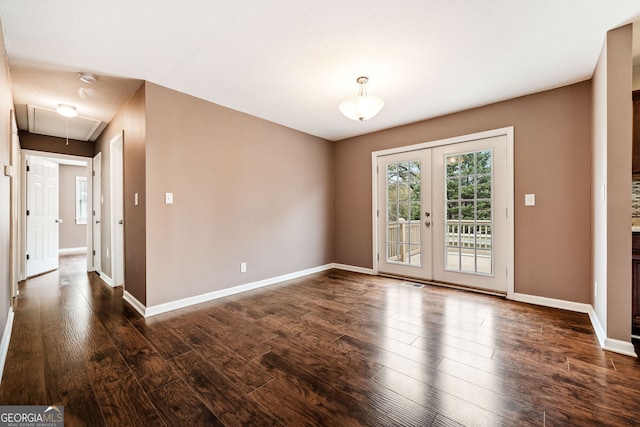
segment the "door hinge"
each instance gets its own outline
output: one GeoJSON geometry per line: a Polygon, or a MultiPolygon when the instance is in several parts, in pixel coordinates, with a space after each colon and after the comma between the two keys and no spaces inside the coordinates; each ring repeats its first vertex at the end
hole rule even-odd
{"type": "Polygon", "coordinates": [[[29,260],[30,256],[29,258],[29,254],[26,254],[26,259],[29,260]]]}
{"type": "Polygon", "coordinates": [[[379,261],[379,252],[377,255],[377,261],[379,261]]]}
{"type": "Polygon", "coordinates": [[[96,254],[96,252],[94,249],[93,251],[93,256],[97,255],[96,254]]]}
{"type": "Polygon", "coordinates": [[[96,170],[92,171],[92,176],[95,177],[95,171],[96,170]]]}
{"type": "Polygon", "coordinates": [[[28,164],[26,167],[26,171],[29,172],[30,171],[30,167],[28,164]]]}
{"type": "Polygon", "coordinates": [[[27,217],[28,216],[30,215],[30,211],[28,209],[26,212],[27,217]]]}
{"type": "Polygon", "coordinates": [[[379,210],[376,211],[376,216],[379,217],[379,210]]]}

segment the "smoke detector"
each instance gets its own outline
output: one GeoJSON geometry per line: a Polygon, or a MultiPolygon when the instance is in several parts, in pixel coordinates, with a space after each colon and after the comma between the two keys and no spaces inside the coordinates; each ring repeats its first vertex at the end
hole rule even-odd
{"type": "Polygon", "coordinates": [[[79,72],[79,77],[82,82],[90,84],[95,83],[97,79],[96,76],[90,73],[81,72],[80,74],[79,72]]]}

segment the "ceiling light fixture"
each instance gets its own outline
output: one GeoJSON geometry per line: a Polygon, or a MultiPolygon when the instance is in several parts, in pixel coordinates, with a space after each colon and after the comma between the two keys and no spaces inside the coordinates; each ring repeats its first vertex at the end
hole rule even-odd
{"type": "Polygon", "coordinates": [[[354,120],[363,121],[371,118],[378,114],[384,105],[384,101],[380,98],[375,96],[368,96],[366,88],[366,84],[368,81],[368,77],[362,76],[356,80],[359,85],[358,95],[350,97],[342,101],[339,106],[340,111],[348,118],[354,120]]]}
{"type": "Polygon", "coordinates": [[[78,113],[75,106],[70,105],[66,104],[58,104],[58,106],[56,110],[61,116],[72,118],[70,117],[75,117],[79,114],[78,113]]]}
{"type": "Polygon", "coordinates": [[[95,75],[94,75],[90,73],[83,72],[79,73],[79,78],[82,82],[90,84],[95,83],[97,79],[95,75]]]}

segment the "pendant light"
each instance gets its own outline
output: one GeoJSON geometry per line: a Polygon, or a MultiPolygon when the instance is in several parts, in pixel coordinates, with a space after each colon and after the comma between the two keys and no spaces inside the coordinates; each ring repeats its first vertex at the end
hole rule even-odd
{"type": "Polygon", "coordinates": [[[356,79],[359,86],[358,95],[350,97],[342,101],[339,106],[340,111],[348,118],[353,120],[362,121],[369,119],[373,117],[380,112],[385,102],[381,98],[374,96],[368,96],[366,88],[366,84],[368,81],[368,77],[362,76],[356,79]]]}

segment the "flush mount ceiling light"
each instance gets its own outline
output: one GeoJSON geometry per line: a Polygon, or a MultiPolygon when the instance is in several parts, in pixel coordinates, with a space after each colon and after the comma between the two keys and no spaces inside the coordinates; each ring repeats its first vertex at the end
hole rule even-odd
{"type": "Polygon", "coordinates": [[[75,117],[79,114],[78,113],[75,106],[70,105],[66,104],[58,104],[58,106],[56,110],[61,116],[72,118],[70,117],[75,117]]]}
{"type": "Polygon", "coordinates": [[[95,83],[97,79],[96,76],[90,73],[81,72],[80,74],[79,72],[79,78],[82,82],[90,84],[95,83]]]}
{"type": "Polygon", "coordinates": [[[353,120],[362,121],[369,119],[373,117],[380,112],[385,102],[381,98],[367,95],[366,84],[368,81],[368,77],[362,76],[356,80],[359,85],[358,95],[350,97],[342,101],[339,106],[340,111],[348,118],[353,120]]]}

